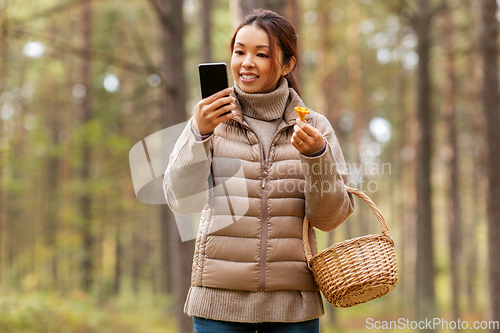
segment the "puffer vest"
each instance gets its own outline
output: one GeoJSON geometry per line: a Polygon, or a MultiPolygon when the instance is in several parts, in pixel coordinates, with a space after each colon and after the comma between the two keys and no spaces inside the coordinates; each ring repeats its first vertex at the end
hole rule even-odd
{"type": "MultiPolygon", "coordinates": [[[[302,224],[305,212],[304,186],[306,185],[298,152],[290,142],[296,117],[294,107],[305,105],[292,88],[284,115],[284,119],[279,126],[270,146],[268,157],[264,160],[263,148],[256,134],[243,120],[240,105],[236,102],[236,117],[217,126],[213,134],[210,152],[211,164],[211,186],[208,203],[203,210],[196,242],[192,271],[192,285],[204,287],[249,291],[298,290],[318,290],[312,274],[307,266],[302,243],[302,224]]],[[[305,119],[309,124],[314,124],[317,115],[313,110],[305,119]]],[[[312,230],[310,235],[312,248],[316,249],[314,234],[312,230]]]]}

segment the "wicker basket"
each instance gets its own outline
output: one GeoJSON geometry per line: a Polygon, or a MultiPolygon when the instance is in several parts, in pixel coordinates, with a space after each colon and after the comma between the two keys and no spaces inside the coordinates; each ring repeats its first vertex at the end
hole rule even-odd
{"type": "Polygon", "coordinates": [[[384,295],[391,291],[397,283],[398,279],[396,260],[394,249],[394,243],[391,237],[386,223],[380,211],[368,196],[358,189],[351,188],[346,186],[347,191],[356,195],[365,201],[371,208],[375,214],[382,229],[382,234],[368,235],[351,239],[335,244],[313,256],[310,249],[308,233],[310,227],[307,217],[303,221],[303,241],[307,262],[321,291],[329,303],[337,307],[343,308],[366,302],[384,295]]]}

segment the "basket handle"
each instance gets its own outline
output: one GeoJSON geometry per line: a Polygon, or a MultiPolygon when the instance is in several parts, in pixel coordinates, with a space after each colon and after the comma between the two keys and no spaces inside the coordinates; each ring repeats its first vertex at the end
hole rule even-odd
{"type": "MultiPolygon", "coordinates": [[[[352,188],[346,185],[345,187],[348,193],[354,194],[366,202],[370,207],[376,216],[382,230],[382,234],[387,237],[392,238],[389,231],[388,227],[382,214],[378,208],[374,203],[365,193],[358,189],[352,188]]],[[[309,221],[306,215],[303,222],[303,243],[306,256],[308,263],[312,257],[311,249],[310,248],[308,230],[309,232],[309,221]]]]}

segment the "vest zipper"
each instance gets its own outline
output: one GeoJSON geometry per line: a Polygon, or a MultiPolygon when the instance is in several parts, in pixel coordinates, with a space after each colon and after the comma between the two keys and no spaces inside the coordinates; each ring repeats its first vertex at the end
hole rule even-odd
{"type": "Polygon", "coordinates": [[[262,211],[261,234],[261,240],[260,259],[259,286],[259,291],[264,291],[265,283],[265,279],[267,248],[267,231],[268,227],[267,214],[268,192],[267,185],[267,173],[266,168],[267,162],[263,166],[262,194],[262,211]]]}
{"type": "MultiPolygon", "coordinates": [[[[253,130],[249,127],[241,123],[242,126],[254,133],[258,141],[260,146],[262,169],[262,203],[261,240],[260,254],[259,271],[259,284],[258,291],[265,291],[265,279],[267,247],[267,236],[268,222],[267,220],[268,216],[267,212],[268,198],[268,189],[267,185],[268,181],[267,162],[269,159],[269,155],[267,160],[264,161],[264,152],[262,143],[253,130]]],[[[277,135],[292,126],[286,126],[280,130],[276,133],[271,141],[271,147],[277,135]]]]}

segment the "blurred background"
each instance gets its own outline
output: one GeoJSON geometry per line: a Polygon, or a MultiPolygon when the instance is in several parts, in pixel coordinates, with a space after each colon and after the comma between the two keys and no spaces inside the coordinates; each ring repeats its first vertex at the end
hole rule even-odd
{"type": "MultiPolygon", "coordinates": [[[[128,156],[131,147],[150,134],[187,120],[200,98],[197,65],[202,62],[230,62],[229,42],[236,25],[253,8],[267,7],[287,17],[297,29],[301,56],[298,73],[305,105],[325,115],[334,127],[350,170],[350,183],[364,191],[374,200],[385,216],[395,242],[400,282],[389,295],[348,309],[337,309],[325,302],[326,315],[321,318],[322,332],[366,332],[371,321],[439,319],[467,321],[471,330],[474,321],[500,320],[500,139],[498,73],[498,4],[493,0],[248,0],[0,0],[0,332],[192,332],[191,319],[181,313],[189,284],[194,241],[181,242],[169,206],[143,204],[136,199],[131,178],[128,156]]],[[[381,231],[368,206],[358,199],[355,213],[333,233],[318,232],[320,249],[349,238],[381,231]]],[[[419,331],[452,332],[440,326],[419,331]]]]}

